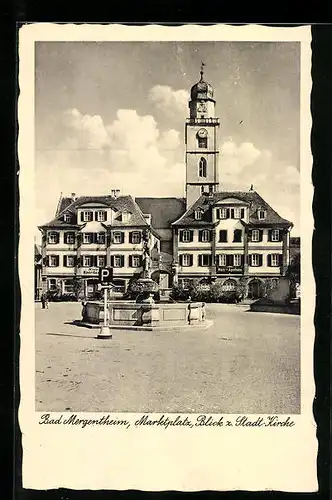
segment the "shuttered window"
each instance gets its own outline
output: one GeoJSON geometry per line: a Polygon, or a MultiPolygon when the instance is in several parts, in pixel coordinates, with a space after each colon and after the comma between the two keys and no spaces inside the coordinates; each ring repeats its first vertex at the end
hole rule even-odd
{"type": "Polygon", "coordinates": [[[93,212],[91,211],[85,211],[81,212],[81,221],[84,222],[88,222],[93,220],[93,212]]]}
{"type": "Polygon", "coordinates": [[[191,230],[183,230],[181,231],[180,232],[180,241],[185,243],[188,242],[192,242],[193,240],[193,231],[191,230]]]}
{"type": "Polygon", "coordinates": [[[49,232],[48,235],[48,243],[51,244],[58,244],[59,242],[59,233],[57,232],[49,232]]]}
{"type": "Polygon", "coordinates": [[[200,267],[204,267],[211,266],[211,264],[212,256],[209,254],[202,254],[198,256],[198,264],[200,267]]]}
{"type": "Polygon", "coordinates": [[[48,266],[51,267],[58,267],[59,265],[59,255],[49,255],[48,258],[48,266]]]}
{"type": "Polygon", "coordinates": [[[282,255],[280,254],[270,254],[266,257],[268,257],[268,266],[271,267],[277,267],[281,265],[282,257],[282,255]]]}
{"type": "Polygon", "coordinates": [[[65,268],[66,267],[75,267],[75,256],[71,255],[65,255],[63,258],[65,268]]]}
{"type": "Polygon", "coordinates": [[[136,268],[141,267],[142,259],[141,255],[130,255],[129,258],[129,267],[131,267],[136,268]]]}
{"type": "Polygon", "coordinates": [[[250,255],[249,256],[249,265],[252,267],[258,267],[262,266],[262,264],[263,256],[260,254],[252,254],[250,255]]]}
{"type": "Polygon", "coordinates": [[[200,230],[199,233],[199,241],[202,242],[210,242],[210,231],[206,229],[204,230],[200,230]]]}
{"type": "Polygon", "coordinates": [[[64,235],[64,242],[67,244],[74,244],[75,242],[75,233],[73,232],[65,232],[64,235]]]}
{"type": "Polygon", "coordinates": [[[122,255],[115,255],[111,256],[111,267],[115,267],[117,268],[124,267],[124,256],[122,255]]]}
{"type": "Polygon", "coordinates": [[[133,244],[139,244],[141,241],[141,233],[138,231],[134,231],[129,233],[129,242],[133,244]]]}
{"type": "Polygon", "coordinates": [[[82,244],[89,244],[93,243],[93,233],[83,233],[82,236],[82,244]]]}
{"type": "Polygon", "coordinates": [[[218,258],[219,266],[223,267],[227,266],[227,255],[225,254],[222,254],[218,255],[218,258]]]}
{"type": "Polygon", "coordinates": [[[119,231],[114,231],[113,234],[113,243],[116,244],[120,244],[124,243],[124,233],[119,231]]]}
{"type": "Polygon", "coordinates": [[[105,244],[105,233],[103,232],[99,233],[95,233],[95,242],[98,244],[105,244]]]}
{"type": "Polygon", "coordinates": [[[97,261],[96,263],[97,267],[105,267],[106,265],[106,256],[99,255],[98,257],[97,255],[97,261]]]}
{"type": "Polygon", "coordinates": [[[193,265],[193,255],[191,254],[184,254],[180,255],[180,266],[187,267],[189,267],[193,265]]]}

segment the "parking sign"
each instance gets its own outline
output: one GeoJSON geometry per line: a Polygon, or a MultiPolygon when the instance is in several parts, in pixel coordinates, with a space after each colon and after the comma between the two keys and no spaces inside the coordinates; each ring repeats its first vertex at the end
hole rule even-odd
{"type": "Polygon", "coordinates": [[[113,269],[111,268],[100,268],[99,273],[99,280],[101,284],[108,284],[112,282],[113,278],[113,269]]]}

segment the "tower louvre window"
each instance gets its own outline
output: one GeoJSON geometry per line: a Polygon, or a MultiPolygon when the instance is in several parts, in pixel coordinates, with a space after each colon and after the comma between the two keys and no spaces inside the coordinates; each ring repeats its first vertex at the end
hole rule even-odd
{"type": "Polygon", "coordinates": [[[199,177],[206,177],[207,173],[207,162],[205,158],[201,157],[200,161],[199,162],[199,177]]]}

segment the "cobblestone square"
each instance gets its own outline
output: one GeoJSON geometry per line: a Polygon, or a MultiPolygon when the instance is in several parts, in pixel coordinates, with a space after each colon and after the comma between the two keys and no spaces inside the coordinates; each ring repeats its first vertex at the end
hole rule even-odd
{"type": "Polygon", "coordinates": [[[206,304],[207,318],[213,320],[213,325],[207,329],[176,329],[169,331],[136,331],[114,330],[112,340],[96,339],[97,330],[74,326],[72,322],[80,318],[82,305],[78,303],[50,303],[50,309],[42,309],[40,303],[36,303],[36,411],[102,412],[227,413],[295,414],[300,412],[300,317],[293,315],[248,312],[244,306],[217,304],[206,304]]]}

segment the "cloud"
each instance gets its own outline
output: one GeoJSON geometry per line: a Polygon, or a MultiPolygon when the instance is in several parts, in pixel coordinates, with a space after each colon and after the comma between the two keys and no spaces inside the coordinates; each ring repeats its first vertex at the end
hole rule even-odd
{"type": "Polygon", "coordinates": [[[294,226],[293,233],[299,234],[300,228],[300,175],[295,166],[289,165],[274,158],[269,150],[261,150],[250,142],[245,142],[238,144],[231,140],[227,140],[220,147],[219,175],[220,187],[225,190],[248,190],[252,184],[257,192],[283,217],[293,222],[294,226]]]}
{"type": "Polygon", "coordinates": [[[59,122],[58,141],[50,151],[36,151],[36,224],[41,224],[53,218],[59,196],[62,191],[65,196],[74,191],[79,195],[88,194],[107,194],[113,188],[119,188],[123,194],[163,196],[183,196],[185,177],[185,166],[179,163],[177,157],[180,150],[180,133],[173,128],[160,131],[153,116],[149,115],[140,116],[136,110],[119,109],[113,122],[106,125],[100,116],[83,115],[78,109],[70,109],[64,112],[59,122]]]}
{"type": "MultiPolygon", "coordinates": [[[[107,194],[114,188],[119,188],[123,194],[131,194],[135,196],[183,196],[185,187],[185,166],[182,160],[185,146],[181,142],[180,132],[173,128],[161,131],[153,115],[139,115],[135,109],[119,109],[114,120],[106,125],[101,116],[84,115],[78,109],[70,109],[64,112],[59,122],[59,129],[54,136],[59,138],[49,151],[36,151],[36,223],[41,224],[53,218],[60,192],[67,196],[70,192],[75,192],[79,195],[88,194],[107,194]]],[[[282,216],[294,221],[299,220],[299,173],[295,167],[277,160],[272,155],[270,151],[259,148],[250,141],[239,143],[227,139],[220,147],[219,176],[221,190],[248,190],[251,185],[274,207],[280,206],[282,216]]]]}
{"type": "Polygon", "coordinates": [[[170,118],[183,121],[187,114],[188,108],[189,94],[187,90],[179,89],[181,90],[173,90],[170,86],[160,85],[156,85],[149,90],[148,98],[156,107],[164,113],[170,118]]]}

